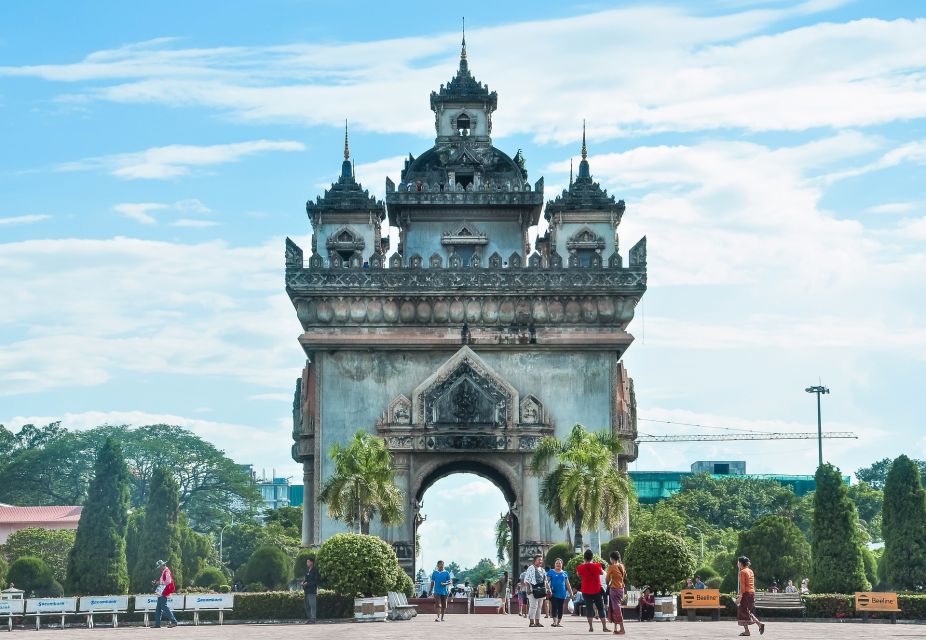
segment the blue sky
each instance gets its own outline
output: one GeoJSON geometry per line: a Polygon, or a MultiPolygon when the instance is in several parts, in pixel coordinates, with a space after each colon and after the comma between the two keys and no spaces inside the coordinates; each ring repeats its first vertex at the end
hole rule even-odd
{"type": "MultiPolygon", "coordinates": [[[[453,75],[458,55],[459,18],[431,3],[364,3],[278,2],[42,3],[10,1],[0,4],[0,423],[12,425],[58,419],[77,428],[107,422],[186,424],[243,462],[297,476],[288,454],[291,390],[302,363],[296,318],[282,290],[283,237],[309,245],[304,203],[337,177],[344,118],[349,118],[358,179],[380,194],[387,174],[397,179],[403,155],[425,151],[434,141],[428,94],[453,75]]],[[[631,329],[638,338],[624,360],[636,382],[641,418],[730,427],[798,431],[814,428],[815,402],[802,389],[820,379],[833,389],[823,408],[826,428],[858,432],[859,441],[827,441],[825,456],[848,472],[885,455],[926,455],[922,423],[926,336],[923,295],[926,286],[926,22],[922,3],[723,0],[693,3],[467,3],[470,69],[499,94],[494,143],[511,154],[523,148],[532,180],[544,175],[549,198],[565,185],[584,117],[588,120],[592,174],[628,204],[621,230],[622,251],[647,235],[651,285],[631,329]]],[[[817,455],[812,441],[643,446],[637,469],[684,469],[695,459],[746,459],[754,472],[811,473],[817,455]]],[[[642,420],[643,433],[673,433],[692,429],[642,420]]],[[[484,491],[463,477],[448,480],[447,491],[484,491]]],[[[434,512],[429,522],[453,525],[451,515],[434,512]]]]}

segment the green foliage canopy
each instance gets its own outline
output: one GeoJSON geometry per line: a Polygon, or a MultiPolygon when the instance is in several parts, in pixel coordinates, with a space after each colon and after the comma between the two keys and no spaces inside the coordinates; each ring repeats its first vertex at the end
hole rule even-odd
{"type": "Polygon", "coordinates": [[[687,577],[691,576],[695,566],[694,556],[683,539],[670,533],[653,531],[641,533],[633,536],[627,550],[626,566],[630,583],[639,586],[647,584],[656,591],[665,593],[687,577]]]}
{"type": "Polygon", "coordinates": [[[33,592],[37,597],[54,597],[63,595],[62,586],[54,579],[51,569],[42,559],[32,556],[24,556],[11,563],[6,575],[7,581],[25,592],[26,597],[32,597],[33,592]]]}
{"type": "Polygon", "coordinates": [[[393,548],[379,537],[361,534],[341,533],[330,537],[324,542],[319,550],[317,558],[321,581],[326,587],[340,594],[353,596],[357,594],[374,595],[385,595],[396,582],[398,573],[402,571],[393,548]]]}
{"type": "Polygon", "coordinates": [[[926,590],[926,497],[917,463],[905,455],[901,455],[893,462],[887,475],[884,491],[883,529],[885,542],[885,548],[882,560],[886,584],[892,588],[900,590],[926,590]]]}
{"type": "Polygon", "coordinates": [[[283,589],[287,586],[291,576],[291,559],[280,549],[271,545],[264,545],[257,549],[249,560],[245,570],[245,579],[248,584],[259,583],[267,590],[283,589]]]}
{"type": "Polygon", "coordinates": [[[178,484],[167,470],[158,468],[153,473],[142,527],[138,537],[138,547],[136,553],[136,563],[131,572],[131,587],[135,593],[144,593],[151,590],[151,580],[158,577],[156,566],[157,560],[163,560],[168,563],[173,574],[175,584],[178,590],[183,587],[181,532],[179,522],[178,484]]]}
{"type": "Polygon", "coordinates": [[[55,579],[62,584],[65,580],[68,558],[75,541],[75,531],[67,529],[54,530],[37,528],[24,528],[12,533],[0,548],[0,555],[4,555],[8,562],[12,562],[21,557],[30,556],[41,558],[50,568],[55,579]]]}
{"type": "Polygon", "coordinates": [[[810,546],[801,532],[791,520],[782,516],[769,515],[759,519],[749,530],[740,533],[737,555],[744,555],[750,558],[755,575],[757,587],[766,588],[775,580],[782,586],[791,578],[797,585],[810,570],[810,546]]]}
{"type": "Polygon", "coordinates": [[[95,463],[94,474],[75,536],[75,541],[69,556],[66,579],[69,592],[81,595],[127,594],[129,584],[125,545],[129,500],[129,474],[119,443],[108,437],[100,449],[95,463]]]}
{"type": "Polygon", "coordinates": [[[812,534],[811,588],[817,593],[851,593],[870,589],[870,584],[866,578],[862,550],[862,543],[855,506],[849,498],[839,470],[829,463],[819,467],[816,473],[816,485],[812,534]]]}

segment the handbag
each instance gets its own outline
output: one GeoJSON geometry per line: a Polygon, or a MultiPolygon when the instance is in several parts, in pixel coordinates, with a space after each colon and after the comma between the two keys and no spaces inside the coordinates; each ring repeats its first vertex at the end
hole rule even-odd
{"type": "Polygon", "coordinates": [[[537,571],[535,567],[532,567],[532,578],[533,582],[531,590],[532,595],[536,599],[542,599],[546,597],[546,589],[544,584],[536,584],[537,576],[537,571]]]}

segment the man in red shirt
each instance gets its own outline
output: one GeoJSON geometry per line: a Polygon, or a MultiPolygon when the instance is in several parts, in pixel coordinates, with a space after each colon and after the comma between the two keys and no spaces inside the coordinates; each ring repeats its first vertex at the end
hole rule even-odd
{"type": "Polygon", "coordinates": [[[158,597],[155,614],[154,627],[160,629],[162,616],[165,612],[169,621],[168,628],[177,627],[177,621],[173,613],[167,603],[170,595],[175,592],[175,586],[171,571],[164,560],[159,560],[156,565],[157,569],[161,570],[159,579],[151,582],[156,585],[155,590],[158,597]]]}
{"type": "Polygon", "coordinates": [[[593,620],[597,610],[597,616],[601,622],[603,631],[609,631],[606,622],[603,597],[603,592],[601,584],[601,577],[604,573],[601,564],[593,561],[593,552],[588,548],[584,554],[585,562],[579,565],[576,570],[581,580],[580,590],[582,593],[586,608],[586,615],[589,626],[589,631],[593,631],[593,620]]]}

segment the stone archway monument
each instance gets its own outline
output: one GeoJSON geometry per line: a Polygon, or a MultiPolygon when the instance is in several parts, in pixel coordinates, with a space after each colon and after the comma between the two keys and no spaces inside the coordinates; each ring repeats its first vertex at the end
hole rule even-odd
{"type": "Polygon", "coordinates": [[[578,177],[545,208],[546,228],[537,228],[544,210],[543,178],[530,185],[521,151],[512,158],[492,145],[490,133],[497,97],[470,74],[464,45],[455,78],[430,95],[437,135],[433,148],[406,160],[398,184],[387,178],[385,203],[369,195],[355,179],[346,139],[340,177],[323,195],[306,204],[313,235],[310,256],[288,238],[286,245],[286,287],[304,331],[299,340],[307,359],[295,393],[292,455],[303,464],[305,497],[303,544],[314,545],[346,527],[330,519],[317,502],[318,488],[333,470],[327,451],[362,429],[383,437],[393,456],[397,483],[406,496],[404,523],[389,528],[375,521],[370,530],[392,543],[409,574],[415,570],[415,536],[422,496],[435,481],[451,473],[470,472],[488,478],[500,488],[509,504],[514,542],[513,563],[521,564],[572,534],[552,521],[539,502],[539,479],[529,473],[528,461],[541,437],[566,434],[577,421],[592,429],[610,429],[626,446],[615,463],[623,468],[636,457],[636,423],[633,387],[621,360],[633,338],[626,330],[646,286],[645,238],[630,249],[626,263],[619,251],[618,227],[625,207],[592,180],[583,137],[578,177]],[[391,248],[384,225],[398,230],[399,245],[391,248]]]}

